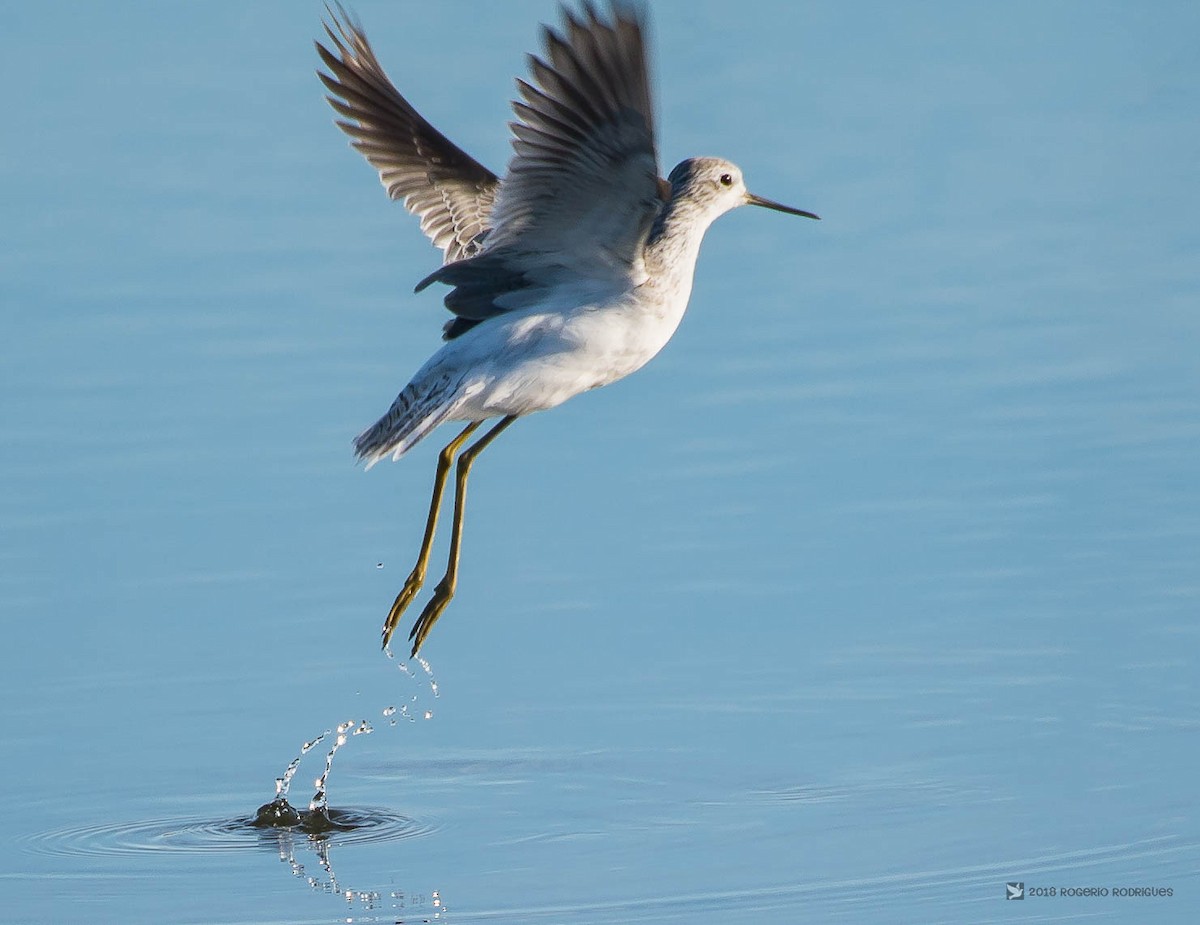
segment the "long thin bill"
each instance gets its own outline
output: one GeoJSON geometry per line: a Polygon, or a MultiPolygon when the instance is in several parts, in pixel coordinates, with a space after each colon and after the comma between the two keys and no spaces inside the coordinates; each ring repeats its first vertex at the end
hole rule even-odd
{"type": "Polygon", "coordinates": [[[759,206],[781,212],[810,218],[818,221],[820,217],[814,213],[792,207],[750,193],[746,193],[746,200],[748,204],[759,206]]]}

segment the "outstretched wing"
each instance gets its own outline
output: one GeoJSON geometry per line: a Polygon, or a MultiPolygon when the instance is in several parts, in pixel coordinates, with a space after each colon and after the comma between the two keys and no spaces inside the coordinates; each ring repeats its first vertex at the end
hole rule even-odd
{"type": "Polygon", "coordinates": [[[454,337],[480,321],[536,300],[539,293],[561,286],[598,291],[635,284],[642,280],[641,251],[652,223],[663,203],[658,176],[643,12],[624,3],[613,2],[610,20],[603,19],[589,2],[579,17],[564,8],[564,31],[544,29],[545,58],[529,57],[534,84],[517,81],[522,100],[513,104],[518,120],[512,124],[514,153],[489,219],[491,226],[480,255],[442,267],[418,287],[438,281],[455,286],[445,303],[459,318],[447,325],[447,337],[454,337]]]}
{"type": "Polygon", "coordinates": [[[419,217],[422,231],[443,251],[446,263],[479,253],[482,234],[488,230],[499,181],[495,175],[456,146],[427,122],[395,88],[379,63],[363,31],[339,6],[340,17],[330,10],[333,26],[324,26],[335,51],[316,43],[317,51],[331,74],[317,73],[329,92],[328,103],[344,118],[336,124],[354,140],[353,144],[378,171],[382,183],[392,200],[402,200],[408,210],[419,217]]]}

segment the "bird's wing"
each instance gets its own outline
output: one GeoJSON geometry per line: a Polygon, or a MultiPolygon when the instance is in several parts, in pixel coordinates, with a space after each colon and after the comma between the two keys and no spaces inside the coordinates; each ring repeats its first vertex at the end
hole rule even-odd
{"type": "Polygon", "coordinates": [[[544,28],[545,58],[529,57],[534,84],[518,80],[521,100],[512,104],[519,120],[512,123],[514,152],[489,219],[491,227],[479,256],[442,267],[418,287],[437,281],[458,287],[446,299],[447,306],[460,317],[447,326],[447,336],[455,336],[474,324],[528,301],[522,290],[540,290],[561,285],[627,286],[642,281],[641,249],[663,202],[658,176],[643,12],[617,0],[607,21],[587,2],[580,17],[564,9],[565,26],[562,32],[544,28]]]}
{"type": "Polygon", "coordinates": [[[606,23],[588,3],[581,19],[564,10],[566,25],[563,33],[544,28],[546,58],[528,57],[536,86],[518,80],[522,102],[513,103],[519,121],[512,123],[514,153],[492,215],[493,236],[486,249],[551,254],[585,272],[609,267],[626,272],[639,256],[644,235],[659,205],[652,107],[642,16],[634,9],[614,4],[612,24],[606,23]]]}
{"type": "Polygon", "coordinates": [[[456,146],[427,122],[395,88],[379,63],[363,31],[339,6],[340,17],[330,10],[333,26],[325,25],[334,52],[316,42],[317,51],[331,74],[317,73],[329,92],[328,103],[344,118],[336,124],[354,140],[353,144],[378,171],[380,179],[392,200],[402,200],[408,210],[419,217],[422,231],[443,251],[447,263],[477,254],[483,234],[488,230],[499,181],[495,175],[456,146]]]}

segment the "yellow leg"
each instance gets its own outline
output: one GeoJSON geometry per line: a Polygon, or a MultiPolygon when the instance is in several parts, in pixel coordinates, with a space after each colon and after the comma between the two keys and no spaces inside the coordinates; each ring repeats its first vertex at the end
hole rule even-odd
{"type": "Polygon", "coordinates": [[[417,562],[391,607],[382,630],[382,646],[386,647],[403,613],[422,587],[425,579],[438,519],[439,510],[447,477],[455,455],[464,443],[482,422],[472,422],[439,453],[431,502],[424,535],[417,562]]]}
{"type": "Polygon", "coordinates": [[[467,479],[474,460],[495,438],[516,420],[515,414],[505,417],[474,444],[462,453],[458,460],[456,476],[456,490],[450,549],[447,571],[436,587],[432,597],[415,623],[408,638],[413,641],[411,656],[415,656],[433,626],[455,594],[465,507],[467,479]]]}

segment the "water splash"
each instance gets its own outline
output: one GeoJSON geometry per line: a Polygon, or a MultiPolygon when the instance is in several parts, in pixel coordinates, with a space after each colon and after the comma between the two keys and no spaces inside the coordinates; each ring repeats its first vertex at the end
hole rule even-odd
{"type": "Polygon", "coordinates": [[[330,734],[331,730],[327,729],[314,739],[303,744],[298,755],[289,764],[282,775],[275,780],[276,790],[276,799],[286,799],[291,782],[303,757],[314,747],[322,741],[330,734]]]}
{"type": "MultiPolygon", "coordinates": [[[[424,657],[417,655],[412,658],[417,662],[425,676],[424,683],[428,684],[429,689],[435,700],[441,696],[439,686],[430,664],[424,657]]],[[[385,647],[385,652],[388,658],[396,661],[397,670],[413,682],[422,683],[422,679],[413,669],[409,662],[396,660],[390,648],[385,647]]],[[[419,700],[419,694],[414,694],[409,699],[409,704],[400,707],[398,712],[404,718],[410,721],[415,721],[416,705],[419,700]]],[[[432,709],[427,708],[419,712],[426,721],[433,718],[434,713],[432,709]]],[[[395,717],[396,711],[394,707],[389,707],[393,712],[389,713],[385,710],[384,715],[391,718],[393,727],[397,724],[395,717]]]]}
{"type": "Polygon", "coordinates": [[[429,662],[418,654],[415,658],[421,666],[429,680],[430,687],[435,699],[440,697],[439,687],[429,662]]]}
{"type": "MultiPolygon", "coordinates": [[[[350,737],[372,734],[375,730],[369,719],[347,719],[302,745],[299,753],[289,764],[282,775],[275,779],[275,799],[257,809],[253,823],[256,827],[284,829],[296,828],[311,835],[334,831],[341,827],[329,809],[328,783],[335,755],[350,737]],[[330,735],[334,735],[334,740],[326,755],[323,772],[314,782],[315,791],[306,811],[298,810],[288,802],[289,788],[304,756],[330,735]]],[[[396,727],[400,718],[415,723],[417,712],[426,720],[433,719],[433,709],[419,707],[420,693],[414,693],[405,704],[386,706],[380,711],[391,727],[396,727]]],[[[435,699],[440,697],[440,690],[431,666],[423,657],[417,656],[414,660],[420,668],[420,674],[407,662],[397,661],[397,669],[412,682],[422,685],[426,684],[435,699]]],[[[390,649],[385,649],[389,659],[395,659],[390,649]]]]}
{"type": "Polygon", "coordinates": [[[360,734],[362,726],[367,726],[366,721],[351,719],[339,724],[336,728],[336,737],[333,744],[327,753],[323,772],[314,783],[316,790],[309,804],[309,812],[327,814],[328,807],[326,785],[335,755],[348,739],[347,733],[352,729],[354,735],[360,734]]]}

